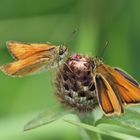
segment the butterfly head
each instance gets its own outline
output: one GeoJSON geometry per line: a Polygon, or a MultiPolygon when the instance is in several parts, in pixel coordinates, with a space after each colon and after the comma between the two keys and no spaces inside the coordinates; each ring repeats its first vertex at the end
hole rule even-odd
{"type": "Polygon", "coordinates": [[[57,52],[58,56],[58,60],[60,63],[61,59],[62,61],[63,59],[68,53],[68,48],[66,46],[62,45],[58,46],[58,54],[57,52]]]}

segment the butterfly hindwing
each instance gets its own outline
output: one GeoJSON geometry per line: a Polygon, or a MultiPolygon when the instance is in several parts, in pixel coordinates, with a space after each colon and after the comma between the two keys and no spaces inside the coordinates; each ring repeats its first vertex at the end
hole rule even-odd
{"type": "Polygon", "coordinates": [[[125,78],[130,82],[136,86],[139,87],[139,83],[131,76],[127,73],[119,68],[113,68],[118,72],[125,78]]]}
{"type": "Polygon", "coordinates": [[[115,69],[111,68],[111,74],[113,78],[115,83],[114,83],[116,86],[122,99],[124,102],[124,103],[129,105],[130,104],[136,104],[140,103],[140,89],[139,84],[128,75],[125,74],[127,73],[123,74],[125,73],[121,71],[121,72],[115,69]]]}
{"type": "Polygon", "coordinates": [[[27,75],[31,73],[37,72],[45,66],[48,65],[46,66],[50,65],[47,63],[50,63],[50,57],[43,54],[43,53],[39,53],[36,55],[34,55],[24,59],[18,60],[14,62],[9,63],[0,67],[1,70],[5,73],[12,76],[19,76],[19,77],[27,75]]]}

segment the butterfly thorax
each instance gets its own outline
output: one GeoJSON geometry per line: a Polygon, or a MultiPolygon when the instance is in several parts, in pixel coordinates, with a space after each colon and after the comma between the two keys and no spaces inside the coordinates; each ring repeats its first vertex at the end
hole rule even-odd
{"type": "Polygon", "coordinates": [[[65,46],[61,45],[59,46],[57,46],[56,50],[55,48],[55,53],[53,53],[52,57],[54,57],[52,61],[52,62],[51,66],[54,67],[60,66],[65,59],[66,55],[67,57],[68,51],[68,50],[65,46]]]}

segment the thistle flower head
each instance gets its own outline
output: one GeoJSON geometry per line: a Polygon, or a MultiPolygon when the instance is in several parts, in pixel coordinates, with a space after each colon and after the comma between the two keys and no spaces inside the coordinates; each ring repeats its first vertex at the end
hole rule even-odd
{"type": "Polygon", "coordinates": [[[88,111],[92,111],[95,107],[97,103],[97,99],[95,93],[95,88],[93,80],[93,71],[94,65],[92,60],[90,57],[77,54],[74,54],[69,57],[59,70],[57,74],[55,83],[56,87],[56,94],[59,98],[61,102],[69,106],[73,107],[77,110],[81,112],[88,111]]]}

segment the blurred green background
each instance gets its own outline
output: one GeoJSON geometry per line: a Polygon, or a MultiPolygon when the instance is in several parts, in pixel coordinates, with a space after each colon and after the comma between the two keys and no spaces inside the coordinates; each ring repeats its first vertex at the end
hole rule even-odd
{"type": "MultiPolygon", "coordinates": [[[[68,43],[69,53],[79,53],[88,54],[94,56],[99,56],[105,45],[106,40],[109,44],[103,58],[106,63],[112,66],[117,66],[122,68],[131,74],[140,82],[140,65],[139,61],[140,57],[140,4],[139,0],[95,0],[10,0],[0,0],[0,65],[13,61],[6,47],[6,41],[11,40],[30,42],[50,42],[54,44],[62,44],[74,37],[69,37],[72,31],[76,28],[78,29],[76,36],[68,43]]],[[[78,128],[70,125],[62,121],[58,121],[49,125],[27,132],[23,132],[23,126],[33,117],[39,112],[55,105],[56,101],[54,94],[54,88],[52,82],[54,77],[52,72],[47,72],[23,78],[12,78],[0,72],[0,140],[67,140],[73,139],[77,140],[81,140],[78,128]]],[[[76,118],[68,115],[67,117],[75,120],[76,118]]],[[[115,139],[110,137],[103,137],[106,139],[115,139]]]]}

